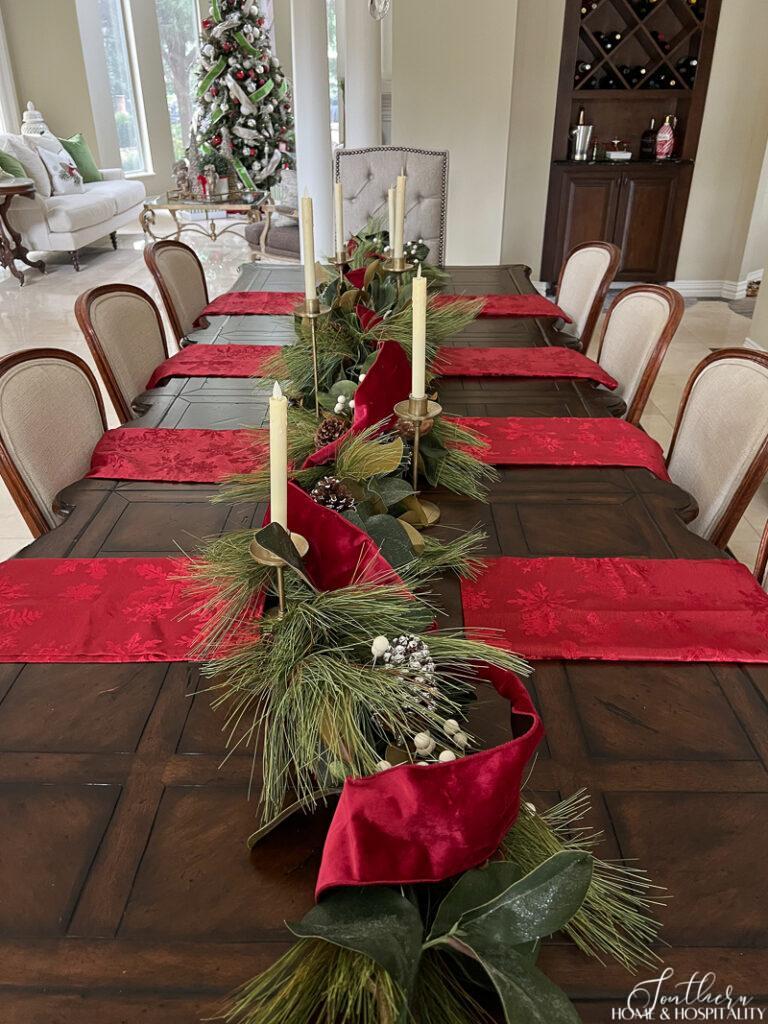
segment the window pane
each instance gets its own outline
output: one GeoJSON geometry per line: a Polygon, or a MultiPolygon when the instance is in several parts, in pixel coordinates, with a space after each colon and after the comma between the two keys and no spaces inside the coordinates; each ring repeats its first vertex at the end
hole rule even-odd
{"type": "Polygon", "coordinates": [[[195,69],[199,48],[199,30],[197,0],[156,0],[167,98],[176,161],[183,158],[189,141],[189,133],[193,112],[196,81],[195,69]]]}
{"type": "Polygon", "coordinates": [[[99,0],[99,5],[109,81],[123,169],[127,172],[139,172],[147,169],[143,149],[132,75],[132,71],[121,0],[99,0]]]}

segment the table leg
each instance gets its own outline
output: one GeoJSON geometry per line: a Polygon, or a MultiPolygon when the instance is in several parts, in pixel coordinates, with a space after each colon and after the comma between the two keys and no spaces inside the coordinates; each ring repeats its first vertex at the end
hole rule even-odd
{"type": "Polygon", "coordinates": [[[20,285],[24,285],[24,274],[14,265],[17,260],[44,274],[46,270],[45,263],[41,261],[30,261],[28,257],[28,250],[23,246],[21,236],[11,225],[8,220],[7,213],[10,203],[14,197],[9,196],[0,201],[0,265],[8,268],[13,275],[20,281],[20,285]]]}

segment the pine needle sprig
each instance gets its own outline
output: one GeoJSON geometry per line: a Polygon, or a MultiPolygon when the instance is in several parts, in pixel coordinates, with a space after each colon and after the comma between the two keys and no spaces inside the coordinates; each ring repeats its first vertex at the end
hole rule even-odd
{"type": "Polygon", "coordinates": [[[651,883],[645,871],[621,861],[604,861],[592,853],[603,837],[600,832],[580,824],[590,809],[590,800],[585,790],[580,791],[548,810],[534,812],[523,803],[518,819],[504,841],[502,849],[504,856],[518,863],[525,872],[531,870],[554,854],[566,850],[583,850],[592,854],[594,861],[592,881],[583,904],[564,930],[584,953],[602,962],[604,957],[611,957],[633,974],[640,966],[653,966],[661,960],[652,947],[659,937],[660,924],[652,915],[655,908],[666,905],[665,890],[651,883]]]}
{"type": "MultiPolygon", "coordinates": [[[[458,299],[453,302],[438,306],[432,301],[428,302],[426,314],[426,353],[427,365],[431,365],[436,357],[439,345],[448,338],[458,333],[476,319],[480,312],[483,304],[481,300],[458,299]]],[[[405,349],[410,359],[413,328],[412,307],[410,303],[370,329],[364,336],[374,342],[389,340],[397,341],[405,349]]]]}
{"type": "Polygon", "coordinates": [[[441,417],[436,420],[422,448],[422,459],[425,476],[432,487],[442,486],[455,493],[486,502],[491,485],[499,479],[497,470],[492,466],[478,459],[470,449],[480,450],[488,444],[480,435],[463,427],[448,417],[441,417]],[[431,446],[435,441],[443,452],[432,458],[431,446]]]}

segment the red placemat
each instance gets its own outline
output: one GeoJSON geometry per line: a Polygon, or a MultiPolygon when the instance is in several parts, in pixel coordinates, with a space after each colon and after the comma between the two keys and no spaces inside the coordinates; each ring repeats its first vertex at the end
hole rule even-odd
{"type": "Polygon", "coordinates": [[[456,417],[455,422],[474,430],[488,440],[490,447],[476,450],[477,457],[487,463],[497,465],[598,466],[644,467],[661,479],[669,480],[661,447],[642,430],[622,420],[611,418],[500,417],[496,418],[456,417]]]}
{"type": "Polygon", "coordinates": [[[197,344],[190,345],[171,356],[155,369],[146,386],[148,390],[164,384],[173,377],[213,377],[242,378],[262,376],[262,370],[267,361],[280,353],[283,346],[259,345],[218,345],[197,344]]]}
{"type": "Polygon", "coordinates": [[[545,346],[536,348],[500,348],[440,347],[433,369],[437,375],[445,377],[457,376],[478,377],[495,376],[529,378],[585,379],[603,385],[613,391],[619,383],[598,364],[581,353],[563,347],[545,346]]]}
{"type": "Polygon", "coordinates": [[[522,772],[543,735],[543,726],[522,683],[512,673],[482,665],[480,677],[510,701],[514,739],[503,745],[446,763],[398,766],[367,778],[347,779],[326,839],[316,890],[317,898],[326,890],[337,886],[429,883],[445,879],[481,864],[493,855],[519,813],[522,772]]]}
{"type": "Polygon", "coordinates": [[[561,319],[567,322],[572,322],[570,317],[558,306],[538,293],[512,294],[443,294],[436,295],[433,300],[434,306],[442,306],[458,300],[480,300],[484,303],[479,316],[483,318],[504,317],[548,317],[561,319]]]}
{"type": "Polygon", "coordinates": [[[501,643],[533,660],[553,659],[618,661],[743,662],[768,663],[768,597],[745,566],[731,560],[658,560],[607,558],[501,558],[489,559],[478,580],[461,582],[465,627],[488,638],[488,628],[501,631],[501,643]]]}
{"type": "Polygon", "coordinates": [[[186,661],[203,621],[191,612],[200,599],[191,598],[182,579],[185,560],[174,558],[33,559],[13,559],[0,564],[0,661],[4,663],[153,662],[186,661]]]}
{"type": "Polygon", "coordinates": [[[230,475],[252,472],[268,462],[268,431],[146,428],[118,428],[106,432],[94,449],[88,478],[193,483],[218,483],[230,475]]]}

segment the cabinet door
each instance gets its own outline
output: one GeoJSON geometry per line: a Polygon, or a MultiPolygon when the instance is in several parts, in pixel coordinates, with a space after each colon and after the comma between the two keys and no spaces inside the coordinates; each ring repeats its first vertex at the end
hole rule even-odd
{"type": "Polygon", "coordinates": [[[542,273],[545,280],[556,280],[565,257],[573,247],[587,241],[613,241],[621,180],[621,170],[610,168],[596,170],[595,166],[571,166],[554,166],[550,189],[550,207],[548,215],[542,273]]]}
{"type": "Polygon", "coordinates": [[[673,244],[677,226],[676,206],[683,205],[677,202],[680,168],[675,164],[667,168],[655,165],[648,168],[627,168],[623,173],[613,240],[621,248],[622,254],[618,278],[625,280],[650,281],[666,281],[674,277],[678,245],[673,244]]]}

